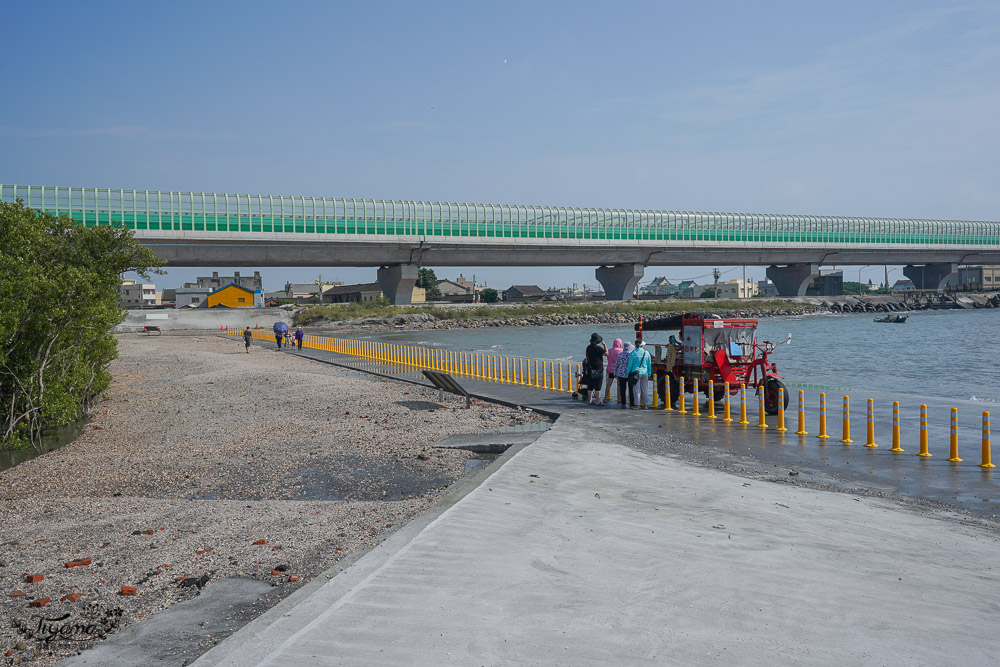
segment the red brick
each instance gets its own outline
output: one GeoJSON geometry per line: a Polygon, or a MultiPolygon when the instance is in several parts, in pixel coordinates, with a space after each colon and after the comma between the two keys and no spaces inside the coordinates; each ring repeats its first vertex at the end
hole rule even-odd
{"type": "Polygon", "coordinates": [[[272,570],[271,573],[272,576],[279,576],[283,574],[283,572],[278,570],[272,570]]]}
{"type": "Polygon", "coordinates": [[[19,597],[26,596],[26,593],[23,592],[18,590],[15,590],[10,593],[10,597],[19,597]]]}
{"type": "Polygon", "coordinates": [[[13,649],[7,650],[6,657],[10,657],[14,655],[16,651],[13,649]]]}
{"type": "Polygon", "coordinates": [[[79,566],[85,566],[91,564],[91,558],[86,558],[79,561],[75,561],[67,562],[64,564],[66,568],[71,568],[79,566]]]}
{"type": "Polygon", "coordinates": [[[29,607],[36,608],[43,607],[51,602],[50,598],[39,598],[29,602],[29,607]]]}
{"type": "Polygon", "coordinates": [[[181,576],[179,577],[175,577],[174,582],[177,583],[178,583],[187,579],[187,577],[185,576],[181,576]]]}
{"type": "Polygon", "coordinates": [[[36,583],[40,582],[44,579],[44,575],[37,574],[33,575],[26,575],[23,580],[27,583],[36,583]]]}
{"type": "Polygon", "coordinates": [[[260,539],[255,541],[251,544],[256,545],[264,545],[268,542],[264,539],[260,539]]]}
{"type": "Polygon", "coordinates": [[[137,595],[137,590],[135,587],[127,586],[122,586],[120,594],[124,596],[128,596],[129,595],[133,596],[137,595]]]}
{"type": "Polygon", "coordinates": [[[79,598],[79,594],[74,592],[66,595],[62,597],[60,601],[65,602],[75,602],[79,598]]]}
{"type": "Polygon", "coordinates": [[[196,555],[201,555],[206,553],[210,553],[212,550],[210,547],[209,549],[199,550],[195,551],[196,555]]]}
{"type": "Polygon", "coordinates": [[[141,534],[148,535],[153,535],[155,531],[153,530],[145,530],[141,532],[143,533],[141,534]]]}
{"type": "Polygon", "coordinates": [[[289,583],[290,582],[294,582],[300,579],[299,578],[299,577],[295,575],[293,575],[288,578],[289,583]]]}

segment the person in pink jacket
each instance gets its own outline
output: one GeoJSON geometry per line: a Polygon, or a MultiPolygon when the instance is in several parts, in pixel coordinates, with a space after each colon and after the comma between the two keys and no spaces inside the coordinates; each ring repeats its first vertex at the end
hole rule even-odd
{"type": "Polygon", "coordinates": [[[611,349],[609,349],[608,354],[607,373],[605,393],[602,405],[606,405],[611,397],[611,388],[612,382],[615,378],[614,370],[617,359],[623,348],[623,340],[617,337],[613,342],[611,349]]]}

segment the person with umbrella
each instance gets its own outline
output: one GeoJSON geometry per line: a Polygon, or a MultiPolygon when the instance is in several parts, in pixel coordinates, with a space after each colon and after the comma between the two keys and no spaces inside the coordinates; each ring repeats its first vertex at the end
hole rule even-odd
{"type": "Polygon", "coordinates": [[[278,349],[281,349],[282,340],[288,332],[289,330],[288,324],[282,321],[278,321],[273,325],[273,329],[278,349]]]}

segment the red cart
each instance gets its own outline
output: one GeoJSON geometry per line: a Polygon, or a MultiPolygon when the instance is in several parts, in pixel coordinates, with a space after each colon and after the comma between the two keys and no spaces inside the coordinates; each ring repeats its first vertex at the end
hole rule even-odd
{"type": "Polygon", "coordinates": [[[754,318],[721,318],[715,315],[695,313],[682,313],[670,317],[639,322],[635,326],[637,340],[643,340],[644,335],[654,332],[676,332],[677,343],[672,354],[667,340],[645,341],[655,349],[653,368],[659,396],[665,396],[666,382],[670,383],[671,397],[676,400],[680,383],[684,383],[686,393],[694,392],[694,378],[699,382],[698,391],[708,396],[710,379],[714,384],[714,395],[711,399],[717,401],[722,399],[725,389],[724,382],[729,382],[731,394],[738,394],[741,383],[756,393],[763,391],[766,412],[773,415],[778,413],[779,389],[784,390],[784,409],[788,406],[789,396],[775,365],[767,356],[775,350],[775,344],[768,341],[758,342],[756,335],[758,323],[754,318]],[[673,363],[668,365],[671,355],[673,363]]]}

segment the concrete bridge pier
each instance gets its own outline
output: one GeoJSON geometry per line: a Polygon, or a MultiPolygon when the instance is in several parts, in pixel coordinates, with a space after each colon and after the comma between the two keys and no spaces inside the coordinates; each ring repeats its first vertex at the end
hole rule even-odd
{"type": "Polygon", "coordinates": [[[596,278],[601,284],[604,289],[606,300],[627,301],[631,300],[636,286],[643,276],[644,272],[644,264],[621,264],[610,266],[602,266],[596,269],[596,278]]]}
{"type": "Polygon", "coordinates": [[[780,296],[804,296],[811,281],[819,275],[818,264],[810,263],[803,263],[784,266],[771,265],[766,270],[766,275],[775,285],[780,296]]]}
{"type": "Polygon", "coordinates": [[[947,280],[957,274],[957,263],[934,263],[923,265],[906,265],[903,270],[903,274],[912,281],[916,289],[936,290],[940,291],[944,289],[947,280]]]}
{"type": "Polygon", "coordinates": [[[412,294],[418,275],[418,267],[414,264],[396,264],[380,267],[377,272],[377,280],[385,297],[394,305],[410,305],[412,301],[412,294]]]}

